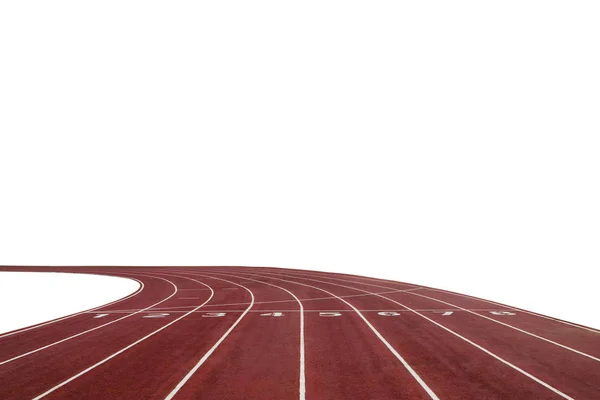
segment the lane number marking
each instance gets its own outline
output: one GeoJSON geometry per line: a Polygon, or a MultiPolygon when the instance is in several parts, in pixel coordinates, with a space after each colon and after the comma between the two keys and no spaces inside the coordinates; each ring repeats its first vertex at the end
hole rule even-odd
{"type": "Polygon", "coordinates": [[[93,317],[96,318],[101,318],[106,316],[110,314],[99,314],[93,317]]]}
{"type": "Polygon", "coordinates": [[[496,315],[506,315],[513,316],[517,314],[511,312],[505,311],[490,311],[491,314],[496,315]]]}
{"type": "Polygon", "coordinates": [[[222,312],[218,313],[207,313],[202,315],[202,317],[206,317],[213,318],[222,317],[226,315],[226,313],[222,312]]]}
{"type": "Polygon", "coordinates": [[[167,313],[159,313],[157,314],[150,314],[143,317],[144,318],[162,318],[171,314],[167,313]]]}
{"type": "Polygon", "coordinates": [[[383,316],[400,316],[401,314],[397,312],[378,312],[378,315],[383,316]]]}
{"type": "Polygon", "coordinates": [[[279,317],[283,316],[283,313],[281,312],[271,312],[273,313],[268,313],[261,314],[259,315],[264,316],[279,317]]]}
{"type": "Polygon", "coordinates": [[[318,314],[322,317],[337,317],[341,316],[341,313],[337,312],[321,312],[318,314]]]}

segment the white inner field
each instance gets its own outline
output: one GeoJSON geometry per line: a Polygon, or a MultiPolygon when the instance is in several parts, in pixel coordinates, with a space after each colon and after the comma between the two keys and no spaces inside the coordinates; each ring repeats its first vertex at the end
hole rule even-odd
{"type": "Polygon", "coordinates": [[[135,292],[141,286],[137,281],[118,277],[78,274],[59,273],[13,272],[0,272],[0,311],[2,315],[0,319],[0,333],[6,332],[22,328],[103,305],[119,299],[135,292]]]}

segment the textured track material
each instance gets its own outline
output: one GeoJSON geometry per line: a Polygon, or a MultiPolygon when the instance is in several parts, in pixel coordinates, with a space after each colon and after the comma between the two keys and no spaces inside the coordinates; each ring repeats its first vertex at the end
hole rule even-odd
{"type": "Polygon", "coordinates": [[[217,267],[0,267],[0,271],[53,271],[103,274],[137,279],[143,283],[143,289],[123,299],[98,308],[25,329],[0,334],[0,399],[254,399],[299,400],[310,399],[600,399],[600,331],[481,299],[411,284],[340,274],[272,268],[217,267]]]}

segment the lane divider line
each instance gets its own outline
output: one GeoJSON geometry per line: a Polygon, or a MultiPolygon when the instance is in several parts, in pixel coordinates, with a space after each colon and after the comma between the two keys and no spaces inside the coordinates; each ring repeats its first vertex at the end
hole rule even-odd
{"type": "MultiPolygon", "coordinates": [[[[477,297],[440,289],[427,287],[422,287],[423,290],[428,290],[435,291],[451,295],[463,297],[480,301],[510,309],[514,311],[514,310],[559,323],[567,325],[584,330],[600,334],[600,330],[558,319],[534,312],[500,303],[484,299],[477,297]]],[[[376,278],[364,277],[360,277],[356,276],[356,279],[361,279],[378,282],[379,283],[386,282],[390,284],[398,284],[398,282],[376,278]]],[[[335,279],[360,284],[366,284],[366,283],[358,281],[343,280],[338,278],[331,278],[328,276],[313,274],[305,274],[308,275],[317,276],[323,278],[335,279]]],[[[340,275],[341,274],[331,273],[330,274],[340,275]]],[[[407,285],[406,283],[399,283],[407,285]]]]}
{"type": "MultiPolygon", "coordinates": [[[[76,379],[83,375],[133,347],[143,341],[151,337],[177,322],[189,315],[192,312],[189,312],[170,322],[140,339],[116,352],[64,381],[34,398],[33,400],[38,400],[43,398],[76,379]]],[[[214,295],[214,290],[209,286],[199,281],[189,278],[185,279],[190,279],[208,287],[211,289],[211,294],[205,302],[195,309],[198,309],[211,300],[214,295]]]]}
{"type": "Polygon", "coordinates": [[[213,353],[218,347],[240,322],[254,304],[254,293],[249,289],[236,283],[219,278],[217,278],[207,275],[194,275],[197,276],[201,276],[224,281],[241,287],[250,293],[251,297],[251,302],[245,312],[241,315],[215,344],[210,348],[198,362],[184,377],[176,386],[165,398],[165,400],[169,400],[173,398],[186,383],[213,353]]]}
{"type": "Polygon", "coordinates": [[[372,324],[365,318],[363,314],[350,303],[344,299],[339,297],[332,293],[324,289],[314,286],[298,282],[256,274],[244,273],[242,275],[246,275],[258,276],[269,279],[275,279],[286,282],[308,287],[319,290],[339,299],[353,309],[372,331],[388,349],[402,364],[405,368],[413,377],[425,391],[432,400],[439,400],[439,398],[433,391],[416,372],[406,361],[390,344],[372,324]]]}
{"type": "MultiPolygon", "coordinates": [[[[445,301],[418,293],[408,292],[408,294],[425,298],[441,303],[472,314],[520,332],[557,346],[567,350],[591,359],[600,362],[600,358],[591,355],[581,351],[562,344],[544,337],[506,323],[484,315],[480,314],[476,312],[445,301]]],[[[330,279],[339,281],[348,282],[386,289],[394,289],[389,287],[378,285],[333,278],[328,278],[330,279]]]]}
{"type": "MultiPolygon", "coordinates": [[[[139,311],[134,312],[117,319],[98,326],[60,340],[27,352],[11,358],[0,362],[0,366],[41,351],[65,342],[70,340],[81,336],[93,331],[103,328],[107,326],[131,317],[142,312],[150,309],[153,307],[166,301],[172,297],[177,293],[177,288],[175,284],[168,280],[159,277],[155,277],[155,278],[164,280],[170,283],[175,288],[172,294],[164,299],[154,304],[139,311]]],[[[148,276],[146,275],[137,275],[140,276],[148,276]]]]}
{"type": "MultiPolygon", "coordinates": [[[[304,333],[305,329],[304,318],[304,308],[302,303],[294,293],[282,287],[266,282],[245,277],[241,277],[229,274],[217,273],[219,275],[223,275],[240,279],[246,279],[255,282],[257,282],[277,288],[286,292],[292,296],[295,299],[299,306],[299,310],[294,310],[299,312],[300,321],[300,342],[299,346],[300,356],[299,379],[299,400],[305,400],[306,396],[305,360],[305,338],[304,333]]],[[[265,313],[264,309],[261,311],[257,310],[256,312],[262,312],[264,316],[271,314],[273,317],[280,317],[284,314],[280,312],[271,312],[265,313]]]]}
{"type": "MultiPolygon", "coordinates": [[[[564,393],[545,382],[522,369],[481,346],[445,326],[410,308],[399,302],[382,295],[377,296],[409,309],[412,312],[418,315],[448,332],[457,337],[479,349],[489,355],[508,366],[512,368],[562,397],[568,400],[574,400],[573,398],[564,393]]],[[[349,286],[308,278],[296,278],[338,286],[360,291],[365,291],[365,290],[356,288],[349,286]]],[[[276,276],[281,276],[290,277],[287,275],[283,275],[279,274],[276,276]]]]}
{"type": "MultiPolygon", "coordinates": [[[[138,282],[141,286],[135,292],[125,297],[103,305],[77,313],[62,317],[38,324],[25,328],[20,329],[0,335],[0,339],[6,337],[42,327],[51,324],[71,318],[87,313],[97,311],[102,308],[115,304],[136,296],[144,290],[144,284],[139,280],[134,278],[130,278],[122,277],[122,278],[134,280],[138,282]]],[[[89,273],[91,275],[108,276],[104,274],[99,274],[89,273]]],[[[116,275],[109,275],[112,276],[118,276],[116,275]]]]}

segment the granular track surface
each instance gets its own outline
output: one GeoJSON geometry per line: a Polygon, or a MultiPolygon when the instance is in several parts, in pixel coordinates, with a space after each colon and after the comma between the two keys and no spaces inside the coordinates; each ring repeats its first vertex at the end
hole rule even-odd
{"type": "Polygon", "coordinates": [[[101,307],[0,335],[0,399],[277,399],[360,399],[600,399],[600,331],[489,301],[417,285],[350,275],[274,268],[211,267],[0,267],[0,271],[35,271],[103,274],[137,279],[143,286],[131,295],[101,307]]]}

